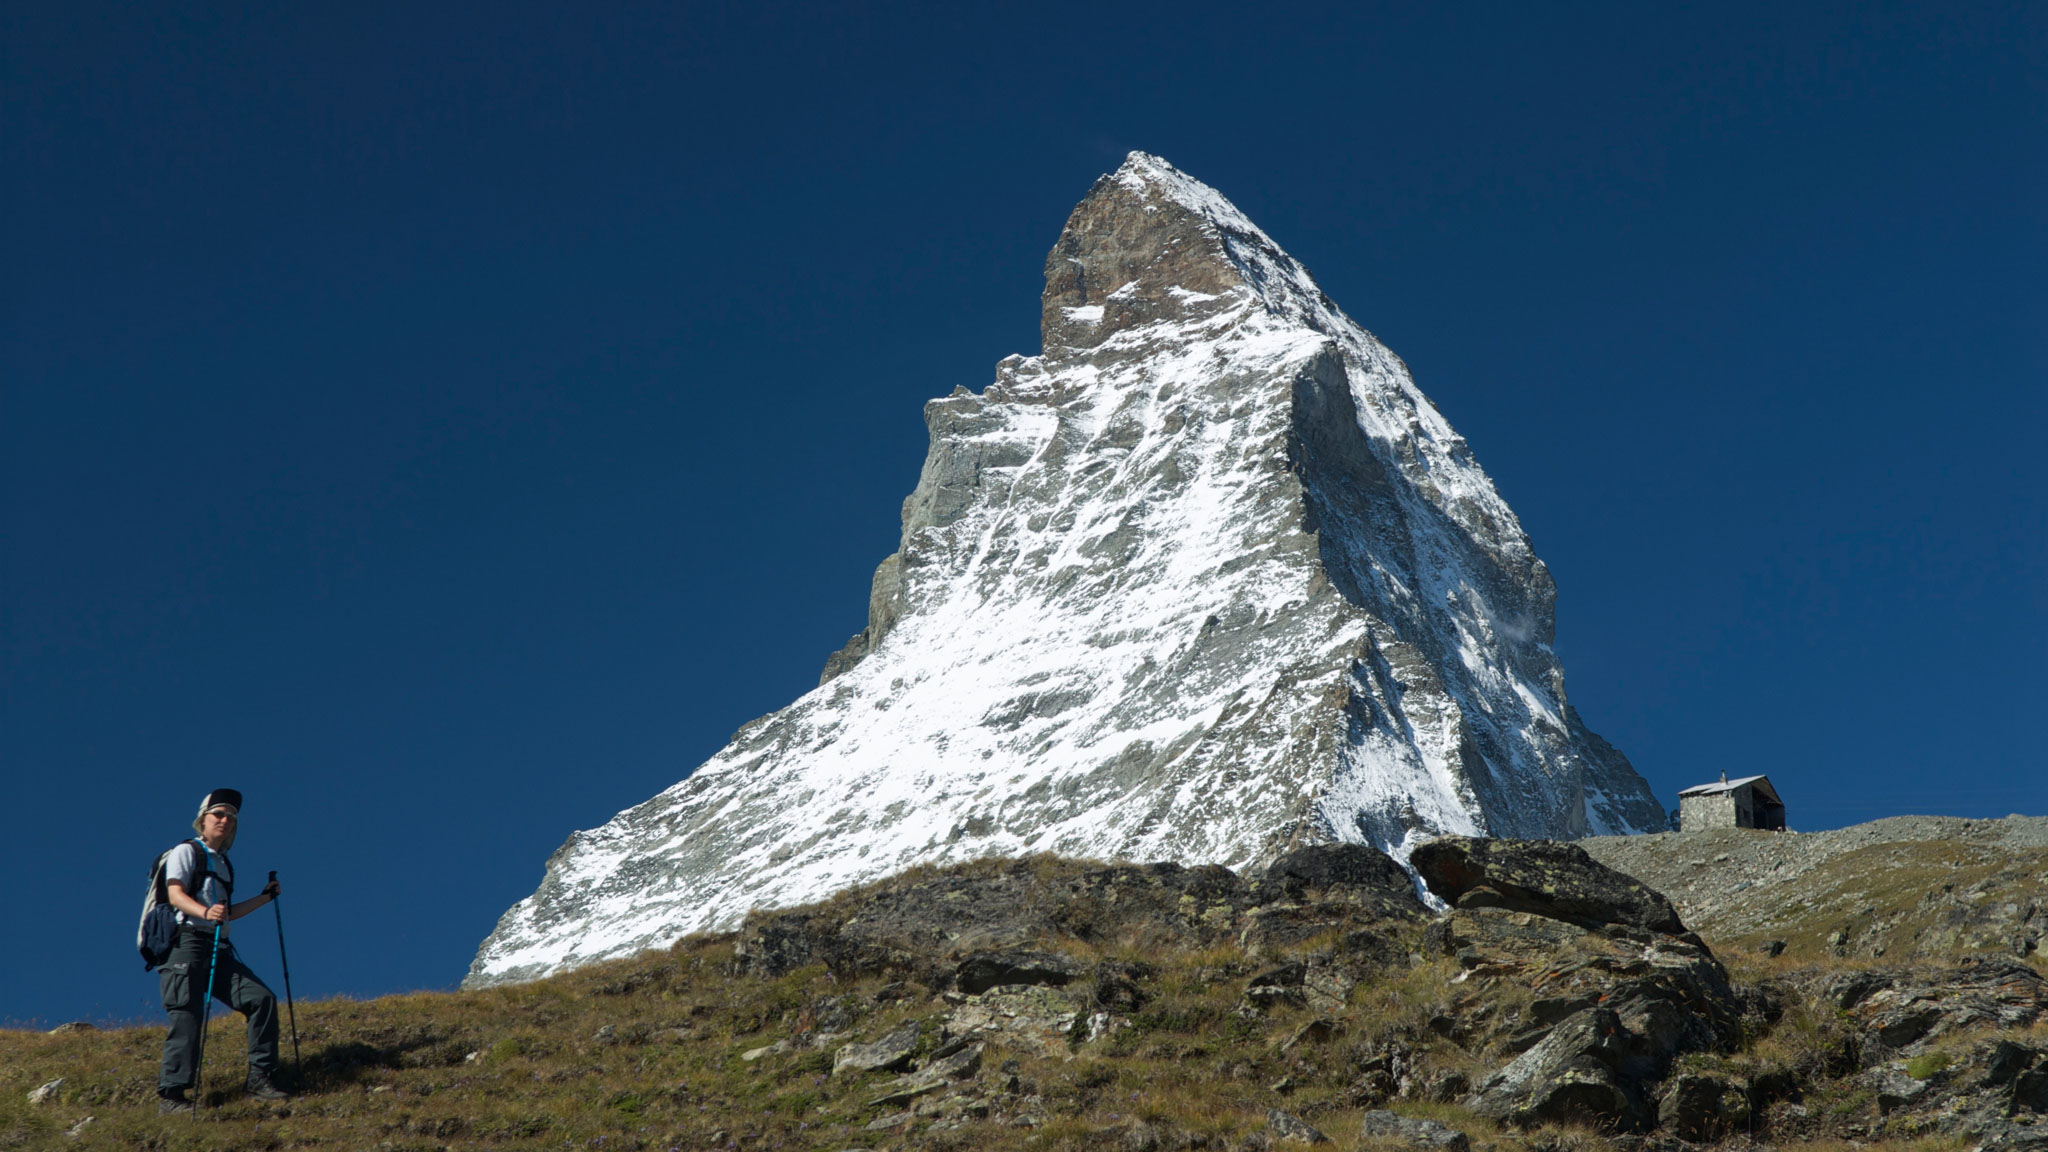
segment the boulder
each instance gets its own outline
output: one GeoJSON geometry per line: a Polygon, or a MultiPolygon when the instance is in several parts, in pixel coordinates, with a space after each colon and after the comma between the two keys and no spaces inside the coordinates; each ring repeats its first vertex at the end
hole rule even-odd
{"type": "Polygon", "coordinates": [[[1578,846],[1556,841],[1504,840],[1464,837],[1443,837],[1417,846],[1409,861],[1434,895],[1457,907],[1489,906],[1527,912],[1591,929],[1619,926],[1646,932],[1680,935],[1686,930],[1670,900],[1640,882],[1599,863],[1578,846]]]}
{"type": "Polygon", "coordinates": [[[1334,1143],[1327,1135],[1298,1117],[1279,1109],[1269,1109],[1267,1116],[1267,1131],[1271,1138],[1283,1142],[1309,1144],[1327,1144],[1334,1143]]]}
{"type": "Polygon", "coordinates": [[[1741,1127],[1750,1116],[1750,1101],[1743,1087],[1723,1077],[1693,1073],[1681,1073],[1668,1079],[1658,1110],[1658,1123],[1663,1129],[1688,1141],[1707,1142],[1741,1127]]]}
{"type": "Polygon", "coordinates": [[[921,1035],[921,1022],[912,1019],[874,1042],[849,1044],[839,1049],[834,1058],[833,1074],[880,1069],[899,1071],[907,1067],[921,1035]]]}
{"type": "Polygon", "coordinates": [[[1285,853],[1268,866],[1263,877],[1266,885],[1277,887],[1297,899],[1313,891],[1323,899],[1367,907],[1378,918],[1417,920],[1429,912],[1416,893],[1413,878],[1387,855],[1367,845],[1336,843],[1309,846],[1285,853]]]}
{"type": "Polygon", "coordinates": [[[28,1104],[40,1106],[56,1098],[65,1083],[65,1079],[61,1077],[49,1081],[30,1091],[27,1095],[28,1104]]]}
{"type": "Polygon", "coordinates": [[[976,953],[961,961],[954,973],[954,986],[961,992],[977,995],[997,986],[1063,986],[1088,972],[1087,966],[1080,961],[1059,953],[1022,950],[999,950],[976,953]]]}
{"type": "Polygon", "coordinates": [[[1518,1125],[1551,1122],[1588,1121],[1633,1132],[1645,1126],[1641,1096],[1622,1070],[1629,1058],[1620,1018],[1610,1009],[1596,1008],[1579,1013],[1551,1030],[1540,1043],[1485,1079],[1465,1104],[1480,1115],[1518,1125]]]}
{"type": "Polygon", "coordinates": [[[946,1022],[948,1036],[989,1036],[1009,1046],[1042,1055],[1066,1056],[1087,1003],[1070,991],[1032,986],[999,986],[979,995],[965,997],[946,1022]]]}
{"type": "Polygon", "coordinates": [[[1366,1140],[1384,1140],[1397,1142],[1410,1147],[1438,1152],[1469,1152],[1470,1140],[1464,1133],[1434,1121],[1407,1117],[1385,1110],[1366,1112],[1361,1124],[1361,1137],[1366,1140]]]}

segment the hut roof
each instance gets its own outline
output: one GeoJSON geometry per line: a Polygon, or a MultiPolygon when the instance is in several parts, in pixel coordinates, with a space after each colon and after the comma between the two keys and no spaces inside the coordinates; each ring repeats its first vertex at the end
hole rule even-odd
{"type": "Polygon", "coordinates": [[[1726,780],[1689,787],[1680,791],[1679,796],[1701,796],[1729,792],[1745,785],[1754,785],[1756,791],[1770,803],[1782,805],[1782,801],[1765,775],[1758,775],[1731,780],[1726,780]]]}

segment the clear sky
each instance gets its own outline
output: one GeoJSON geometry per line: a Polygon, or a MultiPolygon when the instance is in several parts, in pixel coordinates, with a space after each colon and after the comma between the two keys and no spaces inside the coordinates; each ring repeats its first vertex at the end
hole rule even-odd
{"type": "MultiPolygon", "coordinates": [[[[1806,830],[1909,812],[1986,816],[2046,812],[2048,494],[2048,7],[2028,3],[1608,5],[600,4],[191,6],[72,3],[0,7],[0,770],[15,811],[0,963],[0,1023],[147,1018],[158,1009],[130,940],[146,869],[215,785],[249,794],[237,863],[253,881],[280,870],[295,992],[306,998],[453,986],[479,942],[566,837],[676,782],[745,722],[792,701],[854,630],[924,453],[923,400],[989,382],[998,358],[1035,351],[1042,262],[1068,210],[1129,149],[1153,151],[1228,195],[1406,361],[1516,509],[1559,583],[1558,644],[1581,713],[1634,760],[1662,798],[1719,774],[1770,773],[1806,830]]],[[[279,986],[271,913],[242,923],[246,956],[279,986]]]]}

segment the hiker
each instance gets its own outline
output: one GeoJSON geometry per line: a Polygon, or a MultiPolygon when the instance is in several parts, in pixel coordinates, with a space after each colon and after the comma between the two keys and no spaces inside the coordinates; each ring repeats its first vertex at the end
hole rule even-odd
{"type": "Polygon", "coordinates": [[[278,1025],[274,993],[237,957],[226,924],[273,901],[281,890],[274,879],[255,897],[233,904],[234,870],[226,854],[235,839],[242,796],[236,789],[216,789],[207,795],[192,826],[198,835],[172,849],[164,860],[167,900],[177,911],[178,928],[173,948],[161,968],[162,1001],[170,1020],[159,1075],[160,1112],[190,1112],[194,1105],[187,1092],[196,1086],[209,983],[214,997],[247,1017],[248,1095],[265,1101],[287,1098],[272,1080],[278,1063],[278,1025]]]}

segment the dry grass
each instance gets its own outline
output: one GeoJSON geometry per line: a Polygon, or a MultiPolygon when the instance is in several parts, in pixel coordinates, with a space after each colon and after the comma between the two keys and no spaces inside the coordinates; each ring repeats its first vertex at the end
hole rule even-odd
{"type": "MultiPolygon", "coordinates": [[[[1438,1014],[1507,1027],[1540,992],[1529,982],[1503,978],[1456,981],[1458,967],[1440,959],[1388,971],[1353,988],[1327,1039],[1287,1042],[1317,1015],[1301,1006],[1249,1012],[1241,1004],[1247,976],[1284,958],[1247,955],[1234,944],[1170,950],[1135,932],[1119,939],[1057,942],[1069,954],[1149,966],[1148,999],[1112,1037],[1051,1056],[991,1046],[978,1087],[992,1110],[946,1131],[921,1127],[909,1137],[864,1128],[894,1108],[871,1105],[890,1073],[831,1076],[831,1048],[797,1047],[750,1061],[741,1056],[801,1032],[824,998],[857,995],[871,1005],[853,1026],[853,1039],[871,1039],[912,1018],[925,1020],[927,1049],[950,1006],[913,988],[911,998],[874,1003],[885,979],[846,980],[815,966],[772,979],[734,975],[732,939],[694,936],[671,949],[506,989],[300,1003],[301,1095],[284,1106],[259,1105],[240,1094],[241,1019],[218,1017],[208,1043],[209,1105],[196,1117],[159,1118],[153,1093],[160,1028],[53,1035],[0,1031],[0,1148],[159,1149],[768,1149],[926,1148],[994,1152],[1121,1147],[1234,1149],[1266,1128],[1268,1109],[1284,1109],[1356,1149],[1361,1111],[1378,1106],[1446,1123],[1499,1152],[1608,1152],[1615,1143],[1597,1130],[1565,1126],[1506,1132],[1427,1092],[1389,1100],[1385,1063],[1396,1052],[1410,1084],[1480,1079],[1504,1059],[1478,1042],[1465,1049],[1431,1031],[1438,1014]],[[24,1094],[57,1076],[66,1081],[55,1102],[32,1108],[24,1094]],[[74,1140],[63,1133],[90,1115],[74,1140]]],[[[1688,1057],[1688,1066],[1754,1077],[1772,1071],[1817,1078],[1839,1074],[1847,1025],[1831,1010],[1789,1001],[1783,1017],[1736,1053],[1688,1057]]],[[[1723,952],[1741,980],[1779,979],[1832,959],[1771,958],[1730,949],[1723,952]]],[[[1885,1145],[1900,1152],[1953,1152],[1958,1142],[1930,1139],[1885,1145]]],[[[1027,865],[1063,877],[1074,866],[1046,858],[1027,865]]],[[[2048,1023],[2021,1037],[2048,1048],[2048,1023]]],[[[856,897],[843,897],[820,910],[845,912],[856,897]]],[[[1335,942],[1312,939],[1293,951],[1314,952],[1335,942]]],[[[1802,1147],[1846,1152],[1848,1141],[1802,1147]]],[[[1848,1093],[1833,1102],[1861,1107],[1848,1093]]]]}
{"type": "MultiPolygon", "coordinates": [[[[209,1036],[207,1106],[195,1117],[158,1117],[153,1092],[161,1029],[143,1028],[74,1034],[0,1033],[0,1146],[144,1149],[435,1148],[780,1148],[900,1146],[903,1138],[863,1129],[886,1109],[869,1106],[889,1073],[832,1078],[830,1050],[799,1048],[747,1062],[741,1054],[783,1039],[821,997],[877,993],[883,980],[840,981],[818,966],[771,980],[731,975],[732,945],[727,939],[694,938],[672,949],[507,989],[300,1003],[301,1095],[284,1106],[261,1105],[241,1095],[241,1018],[219,1015],[209,1036]],[[25,1093],[57,1076],[66,1080],[55,1102],[31,1108],[25,1093]],[[72,1140],[61,1134],[86,1116],[93,1118],[72,1140]]],[[[918,1145],[990,1152],[1096,1146],[1139,1124],[1224,1148],[1265,1125],[1267,1108],[1282,1107],[1334,1132],[1356,1132],[1358,1110],[1345,1097],[1354,1075],[1350,1038],[1412,1024],[1438,975],[1407,974],[1360,990],[1335,1042],[1280,1048],[1310,1013],[1283,1009],[1266,1016],[1236,1012],[1251,960],[1231,946],[1165,956],[1114,943],[1103,953],[1154,965],[1157,993],[1123,1033],[1061,1058],[991,1050],[983,1081],[1017,1078],[1017,1099],[1040,1096],[1042,1123],[1034,1129],[988,1118],[917,1138],[918,1145]]],[[[950,1006],[923,996],[880,1005],[857,1023],[856,1036],[869,1039],[912,1017],[935,1019],[950,1006]]]]}
{"type": "MultiPolygon", "coordinates": [[[[2018,849],[1938,841],[1880,843],[1845,852],[1800,875],[1793,891],[1780,886],[1759,886],[1754,896],[1702,927],[1731,953],[1746,952],[1767,939],[1785,940],[1787,963],[1837,963],[1840,959],[1830,938],[1839,930],[1847,940],[1844,951],[1903,963],[1917,955],[1924,960],[1978,952],[2009,955],[2007,934],[1980,916],[1985,905],[2038,900],[2048,889],[2048,849],[2018,849]]],[[[2028,961],[2048,972],[2048,959],[2035,954],[2028,961]]]]}

